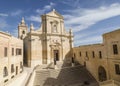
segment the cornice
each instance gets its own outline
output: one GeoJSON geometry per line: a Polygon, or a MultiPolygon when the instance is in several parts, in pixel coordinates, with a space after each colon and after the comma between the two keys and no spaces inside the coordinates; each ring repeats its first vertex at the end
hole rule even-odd
{"type": "Polygon", "coordinates": [[[46,15],[48,14],[44,15],[41,16],[44,16],[49,17],[58,18],[64,20],[64,18],[54,16],[46,15]]]}
{"type": "Polygon", "coordinates": [[[39,35],[44,36],[42,35],[50,36],[54,36],[67,37],[75,37],[73,35],[67,34],[56,34],[46,33],[48,34],[44,33],[28,33],[28,35],[32,35],[41,36],[39,35]]]}
{"type": "Polygon", "coordinates": [[[0,35],[1,34],[5,35],[11,37],[13,36],[11,34],[0,31],[0,35]]]}

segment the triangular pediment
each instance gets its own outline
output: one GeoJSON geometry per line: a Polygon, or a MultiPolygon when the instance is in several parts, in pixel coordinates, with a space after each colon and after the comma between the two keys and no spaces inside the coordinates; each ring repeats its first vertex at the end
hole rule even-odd
{"type": "Polygon", "coordinates": [[[45,15],[56,17],[62,18],[63,20],[63,16],[57,12],[57,11],[53,9],[54,10],[50,12],[45,15]]]}

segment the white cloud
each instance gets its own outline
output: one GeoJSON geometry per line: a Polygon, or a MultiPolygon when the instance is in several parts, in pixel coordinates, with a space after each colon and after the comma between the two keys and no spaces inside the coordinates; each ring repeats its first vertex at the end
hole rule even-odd
{"type": "Polygon", "coordinates": [[[0,12],[0,16],[5,17],[9,16],[7,15],[9,14],[1,13],[0,12]]]}
{"type": "Polygon", "coordinates": [[[60,4],[61,3],[65,5],[67,5],[73,7],[79,7],[80,5],[80,0],[60,0],[60,4]],[[71,3],[72,3],[72,4],[71,5],[71,3]]]}
{"type": "Polygon", "coordinates": [[[18,10],[13,12],[12,11],[11,16],[17,16],[22,14],[24,12],[22,10],[18,10]]]}
{"type": "Polygon", "coordinates": [[[54,5],[55,7],[55,3],[50,2],[50,4],[45,6],[43,9],[46,10],[50,10],[54,5]]]}
{"type": "Polygon", "coordinates": [[[18,37],[18,28],[17,28],[13,30],[11,34],[15,37],[18,37]]]}
{"type": "Polygon", "coordinates": [[[78,34],[75,34],[74,40],[75,42],[74,41],[75,46],[84,45],[88,44],[92,44],[95,43],[93,44],[98,43],[102,43],[103,37],[102,39],[102,35],[111,31],[111,30],[115,30],[119,28],[120,28],[120,26],[112,26],[114,27],[110,27],[101,29],[99,28],[93,31],[88,31],[84,33],[82,32],[78,34]],[[91,35],[92,35],[92,36],[91,37],[91,35]]]}
{"type": "MultiPolygon", "coordinates": [[[[97,35],[95,34],[99,35],[99,33],[101,37],[102,35],[102,34],[110,32],[111,30],[115,30],[119,28],[120,28],[120,26],[112,26],[114,27],[104,28],[98,28],[93,31],[85,31],[85,33],[83,32],[78,33],[80,34],[75,34],[74,40],[77,40],[75,41],[80,40],[81,40],[85,38],[85,37],[89,37],[89,39],[91,35],[97,35]]],[[[93,39],[93,41],[94,41],[94,40],[93,39]]]]}
{"type": "Polygon", "coordinates": [[[27,18],[27,20],[33,21],[36,22],[41,22],[40,15],[45,13],[46,11],[50,11],[52,8],[53,10],[53,8],[56,4],[52,2],[50,2],[49,5],[46,5],[42,8],[44,9],[37,9],[36,11],[37,15],[33,15],[27,18]]]}
{"type": "Polygon", "coordinates": [[[28,20],[37,22],[41,22],[40,16],[36,15],[38,16],[31,16],[26,19],[28,20]]]}
{"type": "Polygon", "coordinates": [[[56,4],[52,2],[51,1],[49,5],[45,5],[42,9],[37,9],[36,12],[40,14],[43,14],[47,11],[51,10],[55,5],[56,4]]]}
{"type": "Polygon", "coordinates": [[[69,12],[71,11],[67,11],[71,14],[68,14],[64,15],[66,21],[65,23],[67,27],[72,26],[74,32],[80,31],[84,29],[86,29],[91,26],[95,24],[100,21],[110,18],[120,15],[120,4],[118,3],[113,3],[115,4],[111,4],[110,6],[102,6],[98,8],[92,9],[81,9],[83,8],[75,9],[76,10],[69,12]],[[77,25],[77,26],[75,25],[76,23],[77,25]]]}
{"type": "Polygon", "coordinates": [[[75,43],[74,41],[75,46],[95,43],[102,42],[102,34],[105,32],[113,30],[119,27],[119,26],[114,27],[110,28],[104,28],[100,29],[96,28],[96,31],[89,31],[84,33],[81,31],[89,29],[90,27],[99,22],[105,20],[116,16],[120,16],[120,3],[114,3],[108,6],[101,6],[97,8],[89,9],[79,8],[72,10],[68,10],[64,11],[67,12],[67,13],[63,15],[65,19],[65,24],[67,27],[68,28],[72,27],[73,28],[73,32],[75,32],[75,38],[74,36],[75,43]]]}
{"type": "Polygon", "coordinates": [[[102,41],[102,36],[92,36],[94,37],[90,37],[79,40],[75,41],[75,44],[76,46],[89,44],[97,43],[101,43],[102,41]]]}
{"type": "Polygon", "coordinates": [[[0,18],[0,29],[2,29],[2,30],[7,27],[8,27],[8,26],[7,22],[3,19],[0,18]]]}

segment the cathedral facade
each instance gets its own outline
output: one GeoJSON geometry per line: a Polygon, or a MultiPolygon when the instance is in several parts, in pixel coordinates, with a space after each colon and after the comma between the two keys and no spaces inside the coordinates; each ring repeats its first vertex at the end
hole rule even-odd
{"type": "Polygon", "coordinates": [[[24,19],[22,19],[22,20],[18,27],[18,36],[19,38],[24,40],[24,62],[27,66],[32,67],[43,64],[48,64],[55,61],[57,62],[61,62],[68,58],[72,57],[73,39],[73,35],[72,30],[69,30],[69,32],[66,31],[64,25],[64,20],[63,16],[59,14],[59,13],[54,10],[50,12],[41,16],[42,24],[41,22],[41,27],[39,29],[35,30],[33,24],[31,24],[30,28],[30,32],[28,32],[28,28],[25,23],[24,19]]]}

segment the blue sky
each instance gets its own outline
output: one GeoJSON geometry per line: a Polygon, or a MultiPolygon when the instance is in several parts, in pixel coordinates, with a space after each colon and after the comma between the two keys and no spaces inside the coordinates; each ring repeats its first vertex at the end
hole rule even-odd
{"type": "Polygon", "coordinates": [[[38,29],[40,26],[41,20],[40,15],[44,14],[51,11],[52,9],[56,9],[59,13],[63,15],[65,20],[65,24],[66,30],[72,29],[74,33],[74,45],[76,46],[90,44],[98,43],[102,43],[102,34],[107,32],[115,30],[120,28],[120,0],[11,0],[0,0],[0,30],[7,32],[10,32],[12,35],[17,36],[17,27],[20,22],[22,17],[24,17],[26,22],[28,25],[29,28],[31,22],[32,24],[33,22],[35,29],[38,29]]]}

